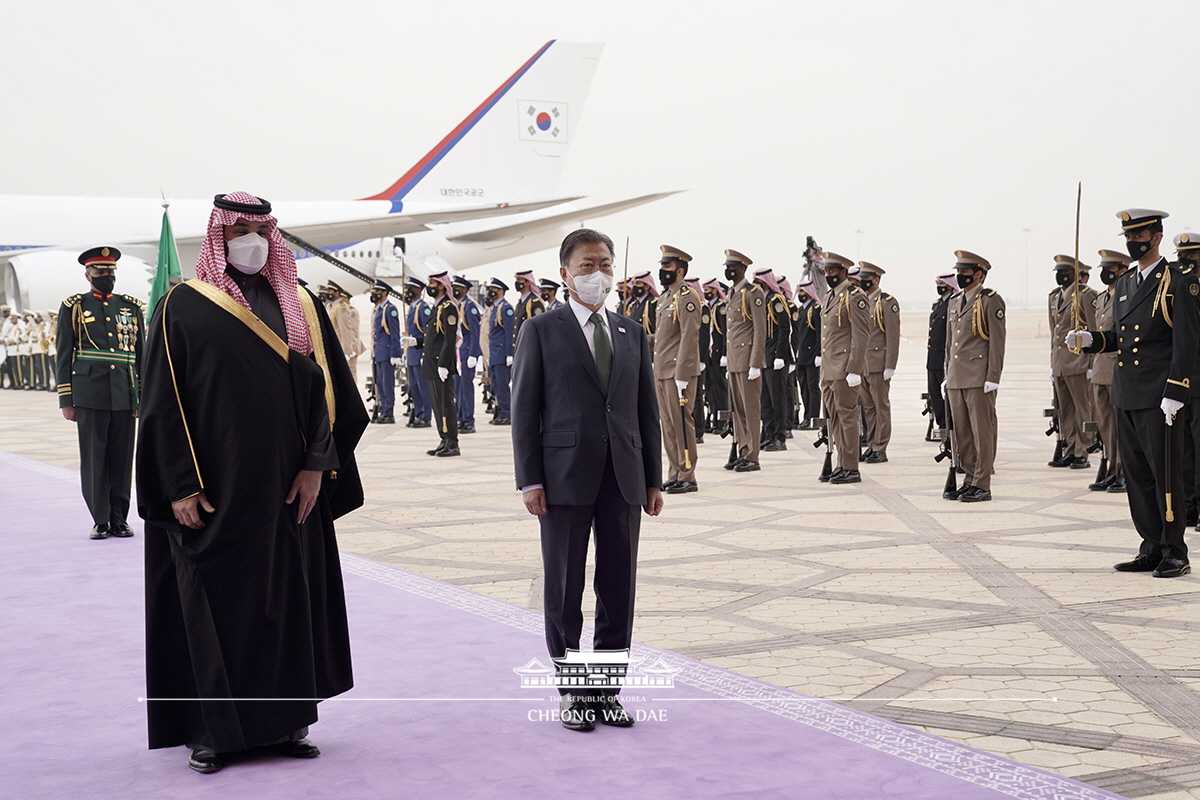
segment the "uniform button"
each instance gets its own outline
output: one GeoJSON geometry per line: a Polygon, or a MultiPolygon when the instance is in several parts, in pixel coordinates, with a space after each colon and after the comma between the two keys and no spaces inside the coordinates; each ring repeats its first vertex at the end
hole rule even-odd
{"type": "Polygon", "coordinates": [[[108,335],[109,336],[111,337],[115,335],[114,334],[113,332],[109,332],[108,335]]]}
{"type": "Polygon", "coordinates": [[[115,365],[110,365],[110,369],[116,370],[115,369],[115,365]]]}
{"type": "Polygon", "coordinates": [[[1137,360],[1135,360],[1134,363],[1135,366],[1139,365],[1140,362],[1137,360]]]}
{"type": "Polygon", "coordinates": [[[107,317],[106,315],[106,321],[111,321],[111,317],[107,317]]]}
{"type": "Polygon", "coordinates": [[[111,348],[110,346],[110,351],[115,352],[115,348],[111,348]]]}
{"type": "Polygon", "coordinates": [[[1118,366],[1123,366],[1123,362],[1118,362],[1118,366]]]}
{"type": "Polygon", "coordinates": [[[607,412],[611,412],[612,410],[611,405],[606,405],[606,410],[607,412]]]}
{"type": "Polygon", "coordinates": [[[1134,337],[1134,342],[1138,342],[1140,341],[1140,337],[1134,337]]]}
{"type": "Polygon", "coordinates": [[[1131,349],[1133,353],[1137,353],[1139,348],[1135,347],[1131,349]]]}
{"type": "Polygon", "coordinates": [[[1135,325],[1134,328],[1135,330],[1139,330],[1140,329],[1140,325],[1135,325]]]}
{"type": "Polygon", "coordinates": [[[1120,329],[1123,331],[1126,329],[1124,325],[1122,325],[1120,329]]]}

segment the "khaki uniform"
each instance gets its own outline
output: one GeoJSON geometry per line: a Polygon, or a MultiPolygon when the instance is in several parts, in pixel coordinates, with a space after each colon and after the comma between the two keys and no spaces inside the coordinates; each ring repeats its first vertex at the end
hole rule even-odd
{"type": "MultiPolygon", "coordinates": [[[[1065,345],[1066,333],[1072,329],[1073,286],[1055,288],[1048,296],[1048,312],[1051,334],[1051,371],[1059,405],[1059,423],[1061,434],[1065,442],[1063,457],[1086,458],[1090,436],[1083,431],[1084,422],[1094,419],[1092,407],[1092,391],[1085,374],[1091,366],[1092,356],[1086,353],[1072,353],[1065,345]]],[[[1084,325],[1087,330],[1095,330],[1098,293],[1089,287],[1079,286],[1080,308],[1084,325]]]]}
{"type": "Polygon", "coordinates": [[[858,389],[866,417],[869,449],[885,455],[892,431],[892,421],[890,401],[890,381],[884,379],[884,370],[895,370],[898,361],[900,334],[900,314],[898,302],[893,296],[877,288],[868,297],[871,314],[867,344],[867,371],[858,389]]]}
{"type": "Polygon", "coordinates": [[[761,370],[765,367],[764,359],[766,330],[765,297],[762,289],[751,281],[743,280],[730,289],[727,300],[726,331],[726,351],[735,437],[739,457],[751,462],[758,462],[761,424],[761,377],[752,382],[747,375],[751,367],[761,370]]]}
{"type": "Polygon", "coordinates": [[[827,416],[827,432],[838,456],[838,467],[847,471],[858,471],[859,462],[858,388],[848,386],[847,375],[852,373],[864,377],[867,368],[866,353],[868,344],[870,319],[868,298],[862,290],[846,280],[827,293],[822,308],[821,335],[821,392],[827,416]]]}
{"type": "Polygon", "coordinates": [[[357,386],[357,357],[366,350],[360,334],[360,313],[343,295],[339,295],[328,307],[329,315],[355,383],[357,386]]]}
{"type": "MultiPolygon", "coordinates": [[[[1111,403],[1110,394],[1118,353],[1109,352],[1092,355],[1092,375],[1089,380],[1093,394],[1093,411],[1108,460],[1108,475],[1122,476],[1115,410],[1111,403]]],[[[1098,293],[1095,330],[1108,330],[1115,327],[1113,311],[1116,288],[1115,281],[1106,291],[1098,293]]]]}
{"type": "Polygon", "coordinates": [[[949,305],[947,324],[946,383],[954,439],[965,484],[989,491],[996,453],[997,431],[995,403],[997,391],[984,392],[984,382],[999,384],[1003,367],[1006,336],[1005,302],[993,289],[975,286],[951,298],[949,305]]]}
{"type": "Polygon", "coordinates": [[[700,373],[699,335],[702,315],[708,311],[699,294],[685,283],[681,283],[661,296],[657,321],[658,327],[654,340],[653,366],[663,439],[669,465],[667,480],[694,482],[697,457],[694,410],[700,373]],[[687,381],[684,397],[688,403],[682,412],[676,381],[687,381]]]}

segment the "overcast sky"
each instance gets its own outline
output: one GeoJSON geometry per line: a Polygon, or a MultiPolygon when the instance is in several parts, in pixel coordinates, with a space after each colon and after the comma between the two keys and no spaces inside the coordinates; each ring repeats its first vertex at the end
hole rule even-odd
{"type": "MultiPolygon", "coordinates": [[[[608,200],[675,188],[687,193],[596,223],[620,243],[631,237],[631,267],[652,268],[661,243],[672,243],[696,256],[696,274],[715,276],[728,246],[783,274],[797,275],[806,234],[830,249],[887,269],[883,285],[909,309],[928,307],[935,274],[952,267],[954,249],[975,250],[995,266],[988,280],[1014,307],[1042,304],[1052,285],[1052,256],[1073,251],[1076,181],[1083,181],[1082,256],[1094,265],[1098,248],[1123,248],[1115,212],[1130,205],[1166,209],[1168,235],[1200,226],[1200,199],[1194,189],[1200,109],[1197,90],[1197,2],[758,2],[714,3],[611,0],[592,4],[552,2],[249,2],[242,4],[114,1],[7,3],[0,60],[5,114],[0,125],[0,193],[147,196],[204,197],[241,188],[271,199],[349,199],[374,194],[389,185],[549,38],[606,44],[563,178],[562,192],[608,200]]],[[[557,271],[553,252],[522,259],[541,274],[557,271]]]]}

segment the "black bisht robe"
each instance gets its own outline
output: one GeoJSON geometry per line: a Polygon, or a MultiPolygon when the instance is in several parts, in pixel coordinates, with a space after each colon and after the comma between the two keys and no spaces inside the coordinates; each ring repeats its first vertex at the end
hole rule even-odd
{"type": "Polygon", "coordinates": [[[317,720],[317,700],[345,692],[353,685],[344,593],[333,520],[362,504],[363,492],[352,452],[369,420],[322,303],[314,302],[335,399],[333,435],[339,468],[326,471],[317,504],[303,526],[296,523],[296,505],[283,502],[298,471],[306,465],[306,449],[328,422],[323,369],[312,359],[290,350],[286,361],[246,324],[254,317],[239,319],[185,283],[160,302],[149,325],[137,459],[138,510],[146,522],[145,550],[148,720],[150,749],[190,744],[228,753],[274,742],[317,720]],[[176,522],[170,504],[203,490],[216,513],[200,513],[206,527],[193,531],[176,522]]]}

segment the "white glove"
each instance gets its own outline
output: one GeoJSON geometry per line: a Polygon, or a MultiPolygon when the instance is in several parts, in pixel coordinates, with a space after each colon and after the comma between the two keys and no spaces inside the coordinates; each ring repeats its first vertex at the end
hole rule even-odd
{"type": "Polygon", "coordinates": [[[821,366],[822,360],[821,356],[816,356],[814,359],[814,365],[819,368],[821,366]]]}
{"type": "Polygon", "coordinates": [[[895,373],[895,369],[883,369],[883,377],[885,381],[890,381],[895,373]]]}
{"type": "Polygon", "coordinates": [[[852,388],[857,387],[861,384],[862,379],[860,375],[853,373],[847,373],[846,379],[848,386],[852,388]]]}
{"type": "Polygon", "coordinates": [[[749,367],[748,378],[750,380],[754,380],[758,379],[761,375],[761,371],[759,368],[749,367]]]}
{"type": "Polygon", "coordinates": [[[720,357],[719,366],[724,367],[728,366],[727,365],[727,356],[722,356],[720,357]]]}
{"type": "Polygon", "coordinates": [[[788,372],[793,374],[796,370],[796,366],[798,366],[794,364],[790,364],[789,366],[788,364],[788,372]]]}
{"type": "Polygon", "coordinates": [[[1076,347],[1083,349],[1090,347],[1093,341],[1092,333],[1086,331],[1070,331],[1066,334],[1065,343],[1068,349],[1074,350],[1076,347]]]}
{"type": "Polygon", "coordinates": [[[941,394],[943,398],[947,398],[947,381],[943,380],[940,387],[941,394]]]}
{"type": "Polygon", "coordinates": [[[1090,368],[1086,371],[1086,377],[1089,381],[1093,376],[1094,372],[1094,369],[1090,368]]]}
{"type": "Polygon", "coordinates": [[[354,356],[350,355],[345,355],[345,358],[348,363],[354,356]]]}
{"type": "Polygon", "coordinates": [[[707,365],[706,364],[702,362],[699,366],[701,372],[702,374],[705,370],[707,365]]]}
{"type": "Polygon", "coordinates": [[[985,381],[984,386],[984,392],[987,393],[993,392],[998,390],[1000,384],[988,381],[985,381]]]}
{"type": "Polygon", "coordinates": [[[416,346],[417,342],[416,338],[408,335],[400,336],[400,341],[403,347],[412,347],[416,346]]]}
{"type": "Polygon", "coordinates": [[[678,396],[683,397],[685,391],[688,385],[688,381],[675,380],[675,384],[677,388],[678,396]]]}
{"type": "Polygon", "coordinates": [[[475,356],[469,356],[466,361],[466,365],[468,369],[473,369],[477,366],[478,360],[475,356]]]}
{"type": "Polygon", "coordinates": [[[784,368],[785,364],[784,360],[780,358],[776,358],[773,362],[773,370],[780,370],[784,368]]]}
{"type": "Polygon", "coordinates": [[[443,382],[447,380],[449,373],[448,368],[442,367],[438,367],[437,369],[439,377],[443,382]]]}
{"type": "Polygon", "coordinates": [[[1163,398],[1160,407],[1164,414],[1166,419],[1166,423],[1168,426],[1172,425],[1177,412],[1183,407],[1184,403],[1168,398],[1163,398]]]}
{"type": "Polygon", "coordinates": [[[402,366],[402,358],[395,357],[390,359],[390,363],[394,366],[402,366]]]}
{"type": "Polygon", "coordinates": [[[506,359],[506,366],[511,367],[513,364],[513,357],[509,355],[506,359]]]}

